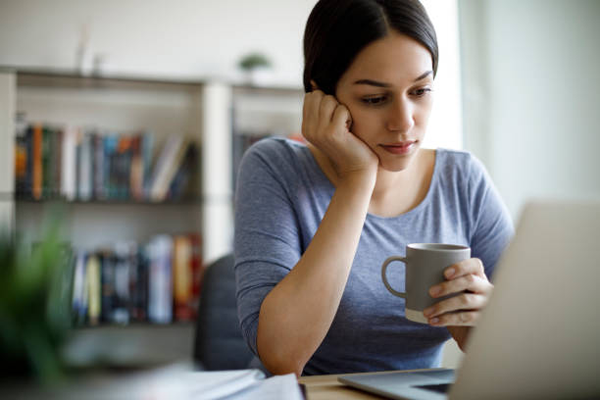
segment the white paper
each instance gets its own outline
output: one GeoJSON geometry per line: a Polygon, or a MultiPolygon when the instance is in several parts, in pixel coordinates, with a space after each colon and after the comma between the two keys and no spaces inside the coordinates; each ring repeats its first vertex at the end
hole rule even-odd
{"type": "Polygon", "coordinates": [[[298,384],[295,374],[289,374],[287,375],[275,376],[258,382],[251,388],[241,393],[226,398],[226,400],[252,400],[256,399],[273,400],[278,400],[282,399],[291,400],[304,400],[298,384]]]}
{"type": "Polygon", "coordinates": [[[189,365],[175,365],[168,367],[120,379],[102,379],[92,382],[81,382],[72,386],[56,397],[67,400],[84,398],[96,400],[111,399],[144,400],[164,400],[168,399],[187,400],[277,400],[281,399],[292,400],[302,400],[303,398],[295,375],[291,374],[266,378],[264,373],[256,369],[221,371],[192,371],[189,365]]]}

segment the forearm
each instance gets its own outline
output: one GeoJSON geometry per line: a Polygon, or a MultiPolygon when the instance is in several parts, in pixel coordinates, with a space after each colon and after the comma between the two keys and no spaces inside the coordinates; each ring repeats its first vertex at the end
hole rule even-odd
{"type": "Polygon", "coordinates": [[[259,316],[257,339],[258,352],[263,363],[273,373],[279,374],[293,372],[300,375],[305,365],[321,343],[330,327],[339,305],[353,261],[367,213],[375,177],[362,175],[342,183],[338,186],[325,215],[314,237],[298,263],[286,277],[267,295],[262,304],[259,316]]]}

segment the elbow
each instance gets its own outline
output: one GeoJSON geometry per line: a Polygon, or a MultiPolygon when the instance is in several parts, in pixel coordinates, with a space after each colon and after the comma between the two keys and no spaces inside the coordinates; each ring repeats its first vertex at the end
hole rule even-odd
{"type": "Polygon", "coordinates": [[[262,360],[265,367],[271,374],[276,375],[286,375],[292,373],[294,373],[298,379],[302,375],[303,366],[287,361],[266,360],[262,360]]]}
{"type": "Polygon", "coordinates": [[[284,375],[293,373],[298,377],[300,377],[304,368],[306,361],[301,361],[300,357],[296,356],[291,352],[292,348],[282,349],[278,349],[274,346],[267,343],[260,343],[260,340],[257,340],[259,357],[264,367],[273,375],[284,375]]]}

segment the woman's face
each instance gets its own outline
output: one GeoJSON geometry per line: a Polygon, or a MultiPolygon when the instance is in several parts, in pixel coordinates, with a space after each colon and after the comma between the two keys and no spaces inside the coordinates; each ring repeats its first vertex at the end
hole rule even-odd
{"type": "Polygon", "coordinates": [[[433,83],[432,58],[426,47],[407,36],[393,32],[391,34],[370,44],[361,51],[339,81],[336,90],[336,98],[349,109],[353,121],[351,131],[366,143],[379,157],[381,168],[391,171],[400,171],[406,168],[420,146],[424,136],[433,101],[432,91],[433,83]]]}

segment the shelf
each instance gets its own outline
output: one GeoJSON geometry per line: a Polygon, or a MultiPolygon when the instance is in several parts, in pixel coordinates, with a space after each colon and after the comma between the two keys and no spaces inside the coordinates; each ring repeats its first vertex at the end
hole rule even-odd
{"type": "Polygon", "coordinates": [[[102,365],[113,367],[132,367],[153,366],[178,362],[191,362],[195,336],[195,323],[178,323],[162,325],[138,323],[124,326],[114,325],[90,327],[72,329],[63,351],[63,355],[66,360],[67,365],[75,367],[86,367],[102,365]]]}
{"type": "Polygon", "coordinates": [[[166,88],[174,88],[179,90],[183,87],[187,86],[200,87],[206,83],[202,80],[196,80],[159,77],[155,76],[125,76],[114,75],[110,76],[82,75],[73,70],[63,69],[54,69],[16,68],[8,66],[0,66],[0,72],[14,72],[17,78],[17,86],[61,87],[84,88],[104,88],[123,87],[123,85],[129,85],[133,88],[150,84],[154,86],[162,86],[166,88]]]}
{"type": "Polygon", "coordinates": [[[46,204],[63,204],[70,205],[68,204],[85,205],[122,205],[145,206],[191,205],[200,205],[205,201],[201,198],[160,201],[143,201],[111,199],[103,200],[68,200],[61,198],[49,198],[38,200],[27,198],[20,198],[18,197],[13,200],[18,203],[37,204],[43,205],[46,204]]]}
{"type": "Polygon", "coordinates": [[[162,324],[147,322],[140,322],[136,321],[125,324],[107,323],[101,323],[97,325],[76,325],[71,328],[71,332],[83,332],[88,330],[101,331],[135,330],[139,329],[174,330],[182,330],[195,329],[196,321],[177,321],[166,324],[162,324]]]}

